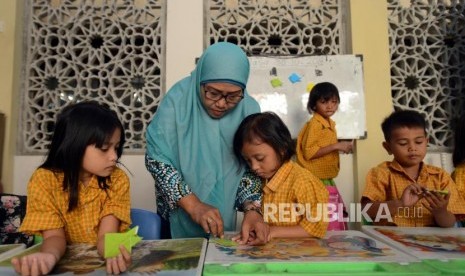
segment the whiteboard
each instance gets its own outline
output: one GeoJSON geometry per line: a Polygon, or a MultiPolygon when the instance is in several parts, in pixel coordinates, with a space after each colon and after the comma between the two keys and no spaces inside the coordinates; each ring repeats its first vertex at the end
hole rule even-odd
{"type": "Polygon", "coordinates": [[[250,75],[247,87],[249,94],[257,100],[262,111],[273,111],[281,118],[288,127],[293,138],[297,137],[302,127],[311,117],[306,108],[311,87],[317,83],[326,81],[334,83],[339,91],[341,100],[338,111],[331,117],[336,123],[336,128],[339,139],[360,139],[366,137],[365,103],[364,98],[362,57],[358,55],[333,55],[329,56],[307,56],[293,57],[271,56],[249,56],[250,66],[250,75]]]}

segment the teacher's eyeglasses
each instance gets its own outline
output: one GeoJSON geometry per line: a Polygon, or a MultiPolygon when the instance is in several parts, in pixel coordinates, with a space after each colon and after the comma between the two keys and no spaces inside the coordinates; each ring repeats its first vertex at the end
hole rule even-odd
{"type": "Polygon", "coordinates": [[[224,95],[224,94],[218,91],[214,90],[208,90],[212,88],[209,88],[204,86],[203,89],[206,98],[213,101],[218,101],[224,98],[227,103],[232,104],[236,104],[240,102],[244,97],[244,96],[241,90],[239,93],[232,94],[228,94],[224,95]]]}

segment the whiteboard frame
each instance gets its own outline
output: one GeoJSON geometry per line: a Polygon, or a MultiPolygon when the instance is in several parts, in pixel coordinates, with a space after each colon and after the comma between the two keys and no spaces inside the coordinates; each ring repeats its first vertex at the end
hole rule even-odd
{"type": "Polygon", "coordinates": [[[329,81],[336,85],[340,93],[341,102],[338,111],[331,117],[336,123],[336,128],[339,139],[366,139],[366,117],[363,72],[363,55],[336,55],[314,56],[280,56],[260,55],[249,57],[250,67],[250,75],[247,87],[248,93],[258,101],[262,111],[272,111],[281,117],[290,130],[292,138],[296,138],[300,130],[311,117],[306,108],[310,87],[319,82],[329,81]],[[275,86],[271,83],[277,79],[281,82],[281,86],[275,86]]]}

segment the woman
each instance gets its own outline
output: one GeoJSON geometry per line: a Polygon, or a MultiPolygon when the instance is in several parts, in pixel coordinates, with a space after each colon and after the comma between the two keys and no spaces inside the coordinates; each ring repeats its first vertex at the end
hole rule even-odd
{"type": "MultiPolygon", "coordinates": [[[[237,46],[230,43],[222,42],[209,46],[200,58],[194,71],[187,77],[176,83],[168,92],[161,103],[147,131],[146,167],[155,179],[156,184],[157,210],[164,220],[162,224],[162,237],[171,237],[175,238],[204,236],[206,234],[222,237],[224,230],[233,232],[235,224],[235,206],[240,209],[255,211],[260,199],[260,180],[236,161],[232,148],[232,140],[237,127],[245,116],[260,111],[257,102],[249,96],[245,88],[249,74],[249,62],[244,52],[237,46]],[[240,181],[246,181],[248,190],[237,191],[240,181]],[[170,233],[166,233],[168,222],[170,227],[170,233]]],[[[263,243],[268,233],[268,227],[258,212],[246,212],[242,225],[241,238],[239,242],[253,244],[263,243]]]]}

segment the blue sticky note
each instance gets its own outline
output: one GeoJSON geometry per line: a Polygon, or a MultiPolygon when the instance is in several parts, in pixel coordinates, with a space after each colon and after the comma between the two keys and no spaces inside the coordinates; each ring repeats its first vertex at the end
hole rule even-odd
{"type": "Polygon", "coordinates": [[[300,82],[301,78],[302,77],[295,73],[292,73],[288,78],[291,82],[292,83],[300,82]]]}

